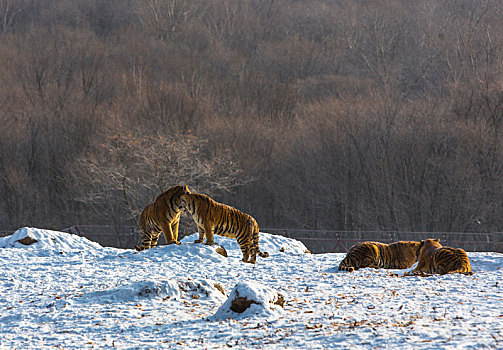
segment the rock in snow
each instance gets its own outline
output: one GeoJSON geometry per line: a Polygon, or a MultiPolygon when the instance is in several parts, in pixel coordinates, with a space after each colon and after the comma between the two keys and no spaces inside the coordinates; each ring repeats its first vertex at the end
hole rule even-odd
{"type": "Polygon", "coordinates": [[[212,318],[216,319],[239,318],[243,318],[261,316],[266,317],[277,316],[281,315],[283,311],[284,297],[276,291],[255,282],[247,281],[245,282],[240,282],[234,287],[225,303],[220,307],[212,318]]]}

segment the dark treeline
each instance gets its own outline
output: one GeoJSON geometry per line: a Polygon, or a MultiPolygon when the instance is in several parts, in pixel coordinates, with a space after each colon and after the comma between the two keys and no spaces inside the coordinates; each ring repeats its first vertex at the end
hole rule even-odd
{"type": "Polygon", "coordinates": [[[262,227],[277,227],[342,230],[502,231],[503,222],[503,6],[501,1],[466,1],[199,0],[0,0],[0,227],[4,229],[28,225],[60,229],[75,224],[134,224],[139,212],[162,191],[181,183],[253,215],[262,227]]]}

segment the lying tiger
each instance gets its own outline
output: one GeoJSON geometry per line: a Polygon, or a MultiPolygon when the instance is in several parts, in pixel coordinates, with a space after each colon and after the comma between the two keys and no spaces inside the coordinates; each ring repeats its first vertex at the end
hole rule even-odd
{"type": "Polygon", "coordinates": [[[142,243],[141,247],[135,246],[135,250],[139,251],[152,248],[156,246],[161,232],[164,234],[167,244],[179,244],[178,239],[177,241],[180,216],[180,197],[184,194],[191,193],[187,186],[178,185],[169,189],[157,197],[154,203],[147,205],[142,212],[140,218],[140,225],[142,233],[142,243]]]}
{"type": "Polygon", "coordinates": [[[460,273],[468,275],[472,275],[470,262],[466,253],[463,249],[459,249],[448,247],[444,247],[439,243],[439,239],[429,239],[421,241],[418,262],[416,267],[410,274],[414,275],[460,273]]]}
{"type": "Polygon", "coordinates": [[[243,262],[251,263],[255,264],[257,252],[263,258],[270,256],[267,252],[261,252],[259,248],[259,226],[253,217],[242,212],[230,206],[216,202],[206,195],[193,193],[191,194],[185,194],[181,196],[180,205],[185,211],[191,215],[197,225],[199,237],[194,243],[201,243],[206,236],[206,245],[214,245],[214,239],[213,234],[216,234],[236,239],[239,245],[243,255],[243,262]]]}
{"type": "Polygon", "coordinates": [[[397,269],[403,269],[411,267],[417,261],[420,243],[413,241],[401,241],[388,244],[377,242],[365,242],[359,243],[351,247],[345,258],[342,261],[339,266],[339,271],[347,271],[351,272],[358,269],[367,267],[374,268],[397,269]]]}

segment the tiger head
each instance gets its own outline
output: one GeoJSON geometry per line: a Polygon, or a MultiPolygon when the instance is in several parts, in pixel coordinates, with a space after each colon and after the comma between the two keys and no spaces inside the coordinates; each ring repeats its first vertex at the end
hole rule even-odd
{"type": "Polygon", "coordinates": [[[188,187],[187,185],[179,185],[175,187],[177,189],[176,190],[175,202],[178,202],[176,203],[175,203],[178,207],[179,211],[183,209],[182,201],[182,197],[187,194],[191,194],[191,192],[188,187]]]}
{"type": "Polygon", "coordinates": [[[187,185],[179,185],[175,186],[177,194],[180,196],[184,195],[185,194],[190,194],[191,192],[188,187],[187,185]]]}
{"type": "MultiPolygon", "coordinates": [[[[179,204],[179,209],[182,210],[188,210],[188,203],[190,199],[190,197],[184,194],[180,197],[179,204]]],[[[191,192],[187,193],[190,194],[190,193],[191,192]]]]}
{"type": "Polygon", "coordinates": [[[414,241],[404,241],[403,243],[407,244],[402,248],[409,251],[412,256],[416,258],[416,262],[418,260],[420,253],[420,252],[422,245],[420,242],[414,241]]]}
{"type": "Polygon", "coordinates": [[[438,248],[442,246],[439,244],[439,240],[438,238],[436,239],[430,239],[422,240],[419,245],[419,249],[417,251],[417,257],[419,260],[419,257],[424,250],[427,250],[433,248],[438,248]]]}

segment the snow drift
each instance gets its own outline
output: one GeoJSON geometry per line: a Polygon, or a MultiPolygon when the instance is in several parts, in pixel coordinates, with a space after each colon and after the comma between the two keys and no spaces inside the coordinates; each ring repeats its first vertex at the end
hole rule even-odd
{"type": "Polygon", "coordinates": [[[379,270],[367,268],[350,273],[338,273],[337,267],[346,254],[305,254],[305,247],[301,242],[261,232],[260,249],[270,253],[270,257],[257,260],[256,265],[241,262],[241,252],[235,240],[215,235],[215,241],[227,250],[229,257],[225,258],[203,244],[192,244],[197,234],[186,237],[181,245],[161,246],[140,252],[130,249],[107,248],[81,237],[61,232],[31,228],[22,228],[9,237],[0,238],[0,348],[61,347],[66,349],[99,348],[262,348],[275,349],[294,348],[319,349],[336,347],[353,349],[386,348],[416,349],[501,348],[503,343],[503,255],[496,253],[468,253],[474,276],[450,275],[423,277],[403,277],[403,270],[379,270]],[[240,297],[246,307],[239,311],[231,304],[240,297]],[[20,243],[26,237],[38,241],[28,245],[20,243]],[[279,295],[285,298],[282,308],[279,304],[279,295]]]}
{"type": "Polygon", "coordinates": [[[103,290],[88,293],[79,298],[78,301],[84,303],[115,303],[137,301],[150,298],[159,298],[163,299],[170,298],[191,298],[195,299],[208,298],[218,302],[225,300],[224,294],[215,287],[216,283],[212,283],[206,280],[198,281],[186,281],[170,279],[159,281],[142,281],[103,290]]]}
{"type": "Polygon", "coordinates": [[[15,231],[13,235],[1,238],[0,239],[0,248],[21,248],[31,250],[42,250],[56,252],[58,253],[63,252],[79,251],[100,250],[103,248],[100,244],[89,240],[87,238],[63,232],[29,227],[24,227],[15,231]],[[23,244],[22,241],[28,239],[34,243],[28,244],[23,244]]]}
{"type": "MultiPolygon", "coordinates": [[[[278,235],[262,232],[260,232],[260,238],[259,247],[262,252],[267,252],[271,255],[286,254],[295,254],[299,255],[308,253],[309,251],[303,243],[297,240],[278,235]]],[[[238,243],[235,239],[230,239],[225,237],[214,235],[215,242],[223,246],[228,252],[231,251],[238,255],[241,254],[238,243]]],[[[198,233],[193,234],[185,237],[180,242],[187,243],[191,243],[198,239],[198,233]]],[[[262,258],[258,257],[257,261],[268,258],[262,258]]]]}

